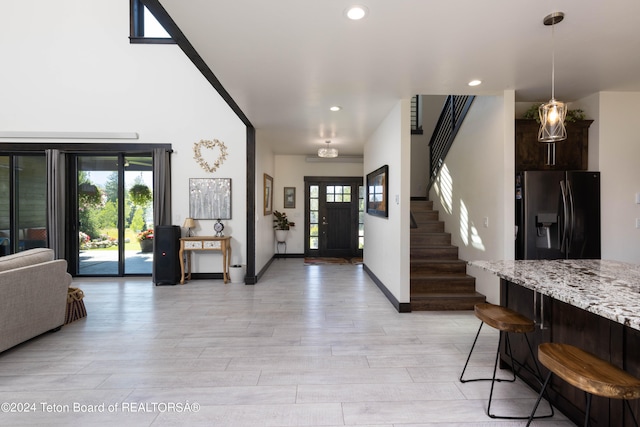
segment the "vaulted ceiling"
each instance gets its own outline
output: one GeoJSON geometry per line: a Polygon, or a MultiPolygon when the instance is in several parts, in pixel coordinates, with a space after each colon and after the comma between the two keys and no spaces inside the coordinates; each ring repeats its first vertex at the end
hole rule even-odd
{"type": "Polygon", "coordinates": [[[546,0],[461,0],[439,1],[417,0],[213,0],[158,0],[255,127],[260,143],[270,143],[277,154],[313,154],[329,139],[343,154],[356,155],[362,153],[364,142],[399,99],[419,94],[456,94],[501,95],[504,90],[515,90],[517,101],[547,101],[551,96],[551,67],[552,45],[555,49],[555,93],[558,100],[570,102],[600,91],[640,91],[640,2],[632,0],[570,0],[561,2],[546,0]],[[365,5],[369,14],[361,21],[350,21],[343,12],[354,3],[365,5]],[[553,41],[551,27],[543,26],[543,17],[554,11],[564,11],[566,19],[555,27],[553,41]],[[466,84],[473,79],[481,79],[482,85],[472,88],[466,84]],[[343,108],[337,113],[328,109],[335,104],[343,108]]]}

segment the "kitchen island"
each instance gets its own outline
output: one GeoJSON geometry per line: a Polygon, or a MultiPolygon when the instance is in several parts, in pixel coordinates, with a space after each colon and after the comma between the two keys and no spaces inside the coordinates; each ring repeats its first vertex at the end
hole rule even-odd
{"type": "MultiPolygon", "coordinates": [[[[473,261],[469,264],[497,275],[501,279],[500,292],[501,304],[535,320],[537,327],[530,338],[534,347],[543,342],[559,342],[575,345],[600,357],[640,378],[640,266],[623,262],[600,260],[519,260],[515,261],[473,261]]],[[[555,406],[576,423],[583,424],[585,403],[584,393],[554,377],[550,397],[555,406]]],[[[633,424],[621,401],[594,397],[591,412],[594,426],[625,426],[633,424]]],[[[515,336],[511,341],[515,358],[533,369],[531,361],[526,361],[528,352],[525,340],[515,336]]],[[[520,377],[538,391],[540,386],[528,372],[520,371],[520,377]]],[[[640,403],[631,402],[636,414],[640,417],[640,403]]],[[[502,349],[502,366],[508,366],[505,349],[502,349]]]]}

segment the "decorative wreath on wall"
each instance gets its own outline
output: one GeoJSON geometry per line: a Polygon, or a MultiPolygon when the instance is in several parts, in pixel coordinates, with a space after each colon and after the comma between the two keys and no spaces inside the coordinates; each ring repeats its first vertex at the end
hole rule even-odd
{"type": "Polygon", "coordinates": [[[227,154],[227,148],[224,143],[216,139],[212,141],[208,140],[202,140],[197,143],[194,143],[193,149],[194,153],[194,158],[200,166],[206,171],[212,173],[216,171],[219,166],[223,163],[226,158],[227,154]],[[207,161],[202,158],[202,149],[208,149],[212,150],[216,148],[219,148],[219,155],[215,162],[211,166],[207,161]]]}

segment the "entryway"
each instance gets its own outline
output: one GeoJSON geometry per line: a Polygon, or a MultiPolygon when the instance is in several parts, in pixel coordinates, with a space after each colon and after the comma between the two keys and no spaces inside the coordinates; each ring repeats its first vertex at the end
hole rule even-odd
{"type": "Polygon", "coordinates": [[[362,177],[305,177],[305,257],[361,257],[364,244],[364,203],[365,191],[362,177]]]}

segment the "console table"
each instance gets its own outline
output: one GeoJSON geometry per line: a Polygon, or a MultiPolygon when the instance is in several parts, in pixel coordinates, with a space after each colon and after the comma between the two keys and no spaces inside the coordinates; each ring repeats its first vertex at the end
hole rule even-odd
{"type": "Polygon", "coordinates": [[[223,273],[224,283],[226,284],[228,280],[228,274],[231,257],[231,251],[230,236],[221,237],[209,236],[193,236],[189,237],[180,238],[180,245],[179,256],[181,272],[181,277],[180,284],[184,284],[185,280],[185,273],[184,256],[185,250],[188,267],[188,275],[187,280],[191,280],[191,274],[192,270],[191,263],[191,251],[221,251],[223,259],[223,273]]]}

